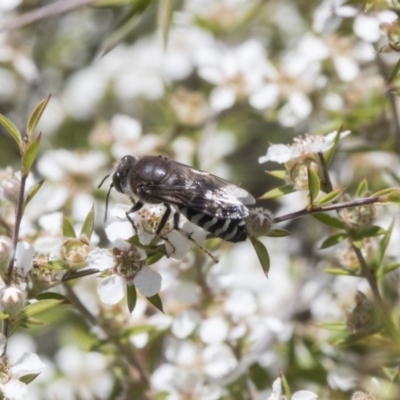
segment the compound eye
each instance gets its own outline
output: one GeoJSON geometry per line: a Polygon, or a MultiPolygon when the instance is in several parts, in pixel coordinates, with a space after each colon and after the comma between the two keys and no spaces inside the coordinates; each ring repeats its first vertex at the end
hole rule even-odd
{"type": "Polygon", "coordinates": [[[118,192],[122,193],[123,191],[121,185],[121,175],[119,172],[115,172],[112,177],[113,185],[118,192]]]}

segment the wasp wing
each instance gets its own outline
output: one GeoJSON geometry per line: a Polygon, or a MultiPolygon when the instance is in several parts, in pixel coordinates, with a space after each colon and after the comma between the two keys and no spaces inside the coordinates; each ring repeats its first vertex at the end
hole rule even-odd
{"type": "Polygon", "coordinates": [[[173,204],[179,207],[185,207],[209,215],[225,219],[241,219],[247,217],[249,212],[245,205],[254,204],[255,200],[253,196],[245,190],[223,179],[177,162],[173,162],[173,172],[169,178],[168,184],[152,184],[147,186],[148,193],[164,202],[173,204]]]}

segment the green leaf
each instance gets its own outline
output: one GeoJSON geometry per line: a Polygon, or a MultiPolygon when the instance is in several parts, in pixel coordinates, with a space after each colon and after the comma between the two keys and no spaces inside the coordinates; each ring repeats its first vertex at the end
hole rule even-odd
{"type": "Polygon", "coordinates": [[[376,264],[375,264],[378,269],[380,269],[387,247],[391,237],[394,225],[394,221],[393,220],[385,234],[380,241],[378,250],[376,253],[376,264]]]}
{"type": "Polygon", "coordinates": [[[390,74],[389,78],[388,79],[388,83],[392,82],[396,77],[398,74],[400,70],[400,58],[396,63],[390,74]]]}
{"type": "Polygon", "coordinates": [[[251,235],[250,240],[256,252],[260,262],[265,275],[267,278],[270,268],[270,260],[268,252],[265,246],[261,241],[256,238],[252,236],[251,235]]]}
{"type": "Polygon", "coordinates": [[[52,260],[46,263],[46,268],[56,271],[67,270],[70,268],[70,264],[67,262],[63,260],[59,259],[60,260],[52,260]]]}
{"type": "Polygon", "coordinates": [[[119,337],[122,338],[128,338],[132,336],[144,333],[149,333],[157,330],[156,326],[154,325],[134,325],[136,326],[132,326],[127,329],[123,330],[123,331],[119,337]]]}
{"type": "Polygon", "coordinates": [[[328,214],[324,213],[313,213],[315,214],[311,214],[314,218],[328,226],[338,229],[346,229],[346,227],[345,223],[338,219],[328,214]]]}
{"type": "Polygon", "coordinates": [[[324,269],[324,272],[334,275],[353,276],[357,275],[356,274],[356,271],[352,272],[354,271],[345,270],[340,268],[328,268],[324,269]]]}
{"type": "Polygon", "coordinates": [[[71,223],[67,217],[65,215],[63,218],[63,236],[65,237],[72,238],[76,238],[76,235],[73,227],[71,223]]]}
{"type": "Polygon", "coordinates": [[[56,300],[64,304],[72,304],[70,300],[68,298],[61,294],[53,292],[44,292],[46,293],[41,293],[38,295],[36,297],[37,300],[56,300]]]}
{"type": "Polygon", "coordinates": [[[368,181],[364,178],[359,184],[356,193],[356,197],[364,197],[366,192],[368,192],[368,181]]]}
{"type": "Polygon", "coordinates": [[[321,184],[317,173],[313,170],[309,168],[307,169],[308,177],[308,187],[309,191],[310,205],[313,205],[315,200],[318,195],[320,191],[321,184]]]}
{"type": "Polygon", "coordinates": [[[325,322],[319,323],[316,325],[320,328],[329,330],[333,331],[342,332],[347,332],[348,329],[346,325],[342,321],[339,321],[335,322],[325,322]]]}
{"type": "Polygon", "coordinates": [[[161,251],[158,251],[153,254],[149,255],[146,259],[146,266],[149,266],[155,263],[161,259],[161,258],[165,256],[165,253],[161,251]]]}
{"type": "Polygon", "coordinates": [[[272,199],[277,198],[285,194],[291,193],[295,191],[293,185],[283,185],[283,186],[276,188],[273,189],[267,192],[258,199],[272,199]]]}
{"type": "Polygon", "coordinates": [[[337,132],[337,133],[334,140],[334,145],[329,149],[325,152],[324,157],[326,164],[326,166],[329,166],[337,149],[341,135],[341,134],[343,131],[343,125],[342,125],[337,132]]]}
{"type": "Polygon", "coordinates": [[[161,299],[159,295],[160,294],[155,294],[154,296],[148,297],[147,298],[150,302],[153,305],[160,311],[163,313],[164,313],[161,299]]]}
{"type": "Polygon", "coordinates": [[[337,189],[333,191],[332,191],[329,193],[328,193],[319,199],[315,201],[315,205],[318,206],[326,205],[335,201],[341,196],[344,190],[345,189],[337,189]]]}
{"type": "Polygon", "coordinates": [[[371,197],[376,197],[391,193],[392,192],[394,191],[397,192],[399,191],[399,188],[387,188],[382,190],[381,190],[371,195],[371,197]]]}
{"type": "Polygon", "coordinates": [[[340,233],[332,235],[331,236],[324,240],[320,247],[320,249],[325,249],[333,246],[336,245],[344,240],[348,237],[347,233],[340,233]]]}
{"type": "Polygon", "coordinates": [[[93,205],[91,209],[89,212],[86,217],[81,229],[80,236],[83,236],[89,240],[90,240],[93,231],[95,215],[94,207],[93,205]]]}
{"type": "Polygon", "coordinates": [[[22,145],[22,139],[21,134],[17,128],[13,123],[13,122],[4,116],[5,115],[0,114],[0,124],[11,136],[15,141],[20,149],[21,149],[22,145]]]}
{"type": "MultiPolygon", "coordinates": [[[[143,14],[147,7],[151,5],[154,2],[151,0],[137,0],[134,2],[130,1],[131,7],[130,9],[122,21],[119,21],[117,29],[109,35],[105,42],[103,43],[97,56],[100,57],[107,53],[119,43],[125,39],[137,26],[141,19],[143,14]]],[[[97,4],[101,5],[105,3],[105,1],[97,0],[97,4]]]]}
{"type": "Polygon", "coordinates": [[[378,273],[377,274],[377,278],[380,278],[389,273],[396,270],[400,267],[400,263],[398,262],[392,262],[385,265],[380,268],[378,273]]]}
{"type": "Polygon", "coordinates": [[[136,287],[133,285],[131,285],[127,284],[127,303],[129,311],[131,314],[133,312],[136,305],[137,298],[137,294],[136,287]]]}
{"type": "Polygon", "coordinates": [[[26,197],[25,201],[24,202],[23,208],[24,210],[29,203],[34,197],[40,189],[42,186],[45,180],[46,179],[42,179],[42,180],[35,184],[26,197]]]}
{"type": "Polygon", "coordinates": [[[400,202],[400,190],[394,190],[396,191],[391,191],[391,192],[384,196],[380,200],[381,203],[390,202],[399,204],[400,202]]]}
{"type": "Polygon", "coordinates": [[[2,312],[0,312],[0,320],[4,320],[9,318],[9,314],[2,312]]]}
{"type": "Polygon", "coordinates": [[[63,300],[47,299],[45,300],[40,300],[34,303],[27,305],[22,311],[21,316],[22,318],[31,317],[38,314],[51,309],[55,307],[63,302],[63,300]]]}
{"type": "Polygon", "coordinates": [[[286,170],[277,170],[273,171],[264,171],[268,174],[274,177],[285,181],[287,177],[287,173],[286,170]]]}
{"type": "Polygon", "coordinates": [[[27,135],[30,140],[43,113],[46,108],[49,101],[51,97],[51,95],[49,95],[49,96],[40,102],[33,111],[30,116],[28,120],[27,127],[27,135]]]}
{"type": "Polygon", "coordinates": [[[41,374],[37,373],[39,374],[29,374],[19,377],[18,380],[26,384],[26,385],[28,384],[38,377],[41,374]]]}
{"type": "Polygon", "coordinates": [[[285,376],[281,371],[281,378],[284,392],[288,400],[291,400],[292,397],[289,385],[285,376]]]}
{"type": "Polygon", "coordinates": [[[29,173],[33,163],[35,161],[40,145],[41,138],[41,134],[39,134],[34,140],[29,143],[22,157],[22,172],[25,177],[28,176],[29,173]]]}
{"type": "Polygon", "coordinates": [[[370,226],[362,228],[355,230],[350,230],[349,235],[354,242],[359,241],[367,237],[374,237],[378,236],[383,235],[387,232],[386,231],[385,229],[379,226],[370,226]]]}
{"type": "Polygon", "coordinates": [[[167,47],[168,37],[168,35],[172,19],[172,1],[170,0],[162,0],[159,2],[158,13],[158,23],[161,29],[163,39],[163,43],[165,48],[167,47]]]}
{"type": "Polygon", "coordinates": [[[276,228],[277,229],[273,229],[265,236],[272,237],[285,237],[290,235],[291,233],[288,231],[284,229],[280,229],[276,228]]]}

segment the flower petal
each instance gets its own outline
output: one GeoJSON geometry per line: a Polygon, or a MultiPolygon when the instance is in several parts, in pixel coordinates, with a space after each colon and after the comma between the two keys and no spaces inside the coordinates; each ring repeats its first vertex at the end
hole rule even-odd
{"type": "Polygon", "coordinates": [[[273,383],[272,386],[272,392],[270,396],[269,396],[267,400],[280,400],[282,393],[282,387],[281,378],[278,377],[273,383]]]}
{"type": "Polygon", "coordinates": [[[25,352],[10,369],[10,371],[14,378],[19,378],[28,375],[33,374],[37,374],[41,373],[46,366],[35,353],[25,352]]]}
{"type": "Polygon", "coordinates": [[[111,253],[106,249],[104,249],[96,248],[89,253],[87,258],[88,268],[95,268],[101,271],[103,271],[110,268],[115,264],[114,259],[111,253]]]}
{"type": "Polygon", "coordinates": [[[106,235],[110,242],[113,242],[118,239],[128,239],[134,235],[134,231],[130,222],[126,221],[122,222],[123,221],[115,221],[108,225],[105,229],[106,235]]]}
{"type": "Polygon", "coordinates": [[[314,393],[310,391],[305,390],[301,390],[296,392],[292,395],[292,400],[317,400],[318,398],[318,396],[314,393]]]}
{"type": "Polygon", "coordinates": [[[161,287],[161,282],[162,280],[161,275],[154,271],[149,267],[145,267],[137,274],[133,281],[135,285],[139,290],[145,297],[150,297],[158,293],[161,287]]]}
{"type": "Polygon", "coordinates": [[[26,242],[18,242],[16,252],[16,267],[21,269],[23,271],[24,275],[26,275],[32,267],[32,263],[34,251],[34,247],[28,243],[26,242]]]}
{"type": "Polygon", "coordinates": [[[21,400],[25,398],[25,397],[28,393],[27,389],[27,385],[20,381],[15,379],[11,379],[11,380],[4,384],[0,385],[1,390],[5,399],[21,400]]]}
{"type": "Polygon", "coordinates": [[[102,302],[106,304],[112,305],[117,303],[122,300],[125,294],[126,287],[126,283],[125,279],[118,275],[114,275],[103,279],[100,283],[97,288],[97,292],[102,302]]]}

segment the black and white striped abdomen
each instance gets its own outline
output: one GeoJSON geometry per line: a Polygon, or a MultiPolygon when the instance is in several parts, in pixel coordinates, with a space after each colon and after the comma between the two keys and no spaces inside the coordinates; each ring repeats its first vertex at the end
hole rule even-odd
{"type": "Polygon", "coordinates": [[[236,243],[247,239],[247,227],[244,219],[223,219],[204,214],[186,207],[179,207],[179,211],[191,222],[197,225],[216,236],[228,241],[236,243]]]}

